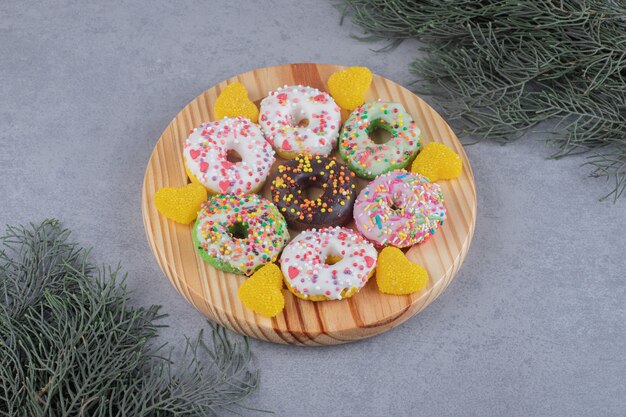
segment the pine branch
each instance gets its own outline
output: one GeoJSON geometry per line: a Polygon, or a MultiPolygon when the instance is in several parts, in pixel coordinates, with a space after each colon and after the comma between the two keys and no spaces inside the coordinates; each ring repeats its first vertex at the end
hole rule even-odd
{"type": "Polygon", "coordinates": [[[0,416],[215,416],[219,412],[242,406],[241,402],[257,389],[259,374],[250,364],[251,354],[247,339],[233,341],[223,328],[213,325],[209,344],[201,332],[198,338],[186,341],[185,363],[176,370],[172,368],[171,354],[154,344],[163,317],[158,306],[143,308],[130,305],[129,294],[117,269],[96,268],[88,262],[88,251],[69,241],[69,232],[61,228],[55,219],[27,227],[8,227],[5,235],[0,238],[0,416]]]}
{"type": "Polygon", "coordinates": [[[553,158],[592,151],[586,164],[594,168],[590,175],[611,180],[615,187],[605,196],[618,200],[626,185],[626,0],[525,0],[513,2],[505,0],[344,0],[346,14],[367,32],[366,40],[387,40],[390,48],[407,38],[419,39],[429,56],[414,61],[409,70],[418,77],[420,91],[438,98],[453,122],[459,124],[463,134],[505,142],[518,138],[540,123],[549,122],[558,126],[546,139],[558,147],[553,158]]]}

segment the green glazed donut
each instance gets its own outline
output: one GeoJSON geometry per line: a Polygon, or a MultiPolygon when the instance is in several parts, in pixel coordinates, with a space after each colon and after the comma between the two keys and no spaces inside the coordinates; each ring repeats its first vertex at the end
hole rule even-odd
{"type": "Polygon", "coordinates": [[[344,124],[339,137],[339,154],[349,167],[353,171],[360,177],[370,179],[393,170],[404,168],[410,164],[417,154],[421,145],[420,131],[411,116],[407,114],[403,106],[399,103],[379,101],[366,103],[354,111],[344,124]],[[370,134],[378,128],[386,129],[392,137],[386,143],[378,144],[371,139],[370,134]]]}
{"type": "Polygon", "coordinates": [[[194,246],[204,260],[217,269],[238,274],[250,275],[263,265],[276,260],[280,252],[289,239],[289,234],[286,221],[275,206],[270,202],[255,194],[218,194],[209,198],[202,206],[192,232],[194,246]]]}

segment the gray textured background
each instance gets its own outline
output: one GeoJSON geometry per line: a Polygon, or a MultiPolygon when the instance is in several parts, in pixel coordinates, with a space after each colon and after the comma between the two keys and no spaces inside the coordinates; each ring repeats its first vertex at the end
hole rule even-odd
{"type": "MultiPolygon", "coordinates": [[[[525,140],[504,147],[486,142],[466,147],[476,178],[479,211],[475,237],[464,266],[447,291],[422,314],[382,336],[349,345],[325,348],[297,348],[252,341],[263,376],[261,389],[249,405],[274,410],[280,416],[462,416],[626,416],[626,320],[625,299],[626,199],[616,204],[597,201],[603,190],[578,167],[585,159],[545,160],[550,151],[540,142],[525,140]]],[[[338,26],[339,14],[329,2],[312,0],[240,2],[226,1],[91,1],[70,0],[41,2],[1,0],[0,9],[0,224],[36,221],[53,216],[61,219],[81,243],[95,244],[94,259],[105,263],[123,262],[138,303],[161,303],[171,315],[162,337],[179,345],[184,334],[194,334],[205,325],[203,318],[177,294],[157,266],[145,239],[140,210],[140,191],[144,170],[154,143],[173,116],[196,95],[221,80],[256,67],[305,61],[369,66],[375,72],[406,85],[411,79],[406,67],[415,53],[415,45],[405,44],[391,53],[374,54],[368,45],[348,37],[360,31],[351,25],[338,26]]]]}

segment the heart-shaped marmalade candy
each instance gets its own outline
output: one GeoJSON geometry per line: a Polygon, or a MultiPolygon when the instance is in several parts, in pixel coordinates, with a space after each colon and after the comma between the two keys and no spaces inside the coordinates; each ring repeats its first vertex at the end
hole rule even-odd
{"type": "Polygon", "coordinates": [[[235,82],[226,86],[219,95],[214,105],[214,110],[215,116],[219,119],[226,117],[239,117],[239,116],[247,118],[255,124],[258,120],[259,110],[253,102],[249,99],[247,90],[245,88],[240,82],[235,82]]]}
{"type": "Polygon", "coordinates": [[[372,73],[367,67],[351,67],[345,70],[333,73],[328,80],[328,87],[331,95],[340,107],[352,111],[365,102],[365,94],[369,87],[372,81],[372,73]]]}
{"type": "Polygon", "coordinates": [[[434,142],[430,142],[418,154],[411,167],[411,171],[427,177],[432,183],[441,179],[452,179],[458,177],[462,170],[462,161],[459,155],[455,153],[452,149],[443,144],[434,142]]]}
{"type": "Polygon", "coordinates": [[[207,191],[203,186],[196,183],[191,183],[179,188],[169,187],[159,189],[154,196],[154,200],[157,210],[166,217],[176,222],[183,224],[189,224],[195,220],[202,204],[207,198],[207,191]]]}
{"type": "Polygon", "coordinates": [[[284,296],[282,292],[283,284],[283,276],[279,267],[273,263],[269,263],[258,270],[239,287],[238,294],[239,298],[244,305],[256,313],[269,318],[278,315],[284,308],[285,303],[284,296]]]}
{"type": "Polygon", "coordinates": [[[417,292],[425,287],[429,279],[427,271],[421,266],[409,260],[400,249],[393,247],[386,247],[380,253],[378,259],[378,265],[376,271],[376,279],[379,289],[382,293],[398,295],[409,294],[417,292]]]}

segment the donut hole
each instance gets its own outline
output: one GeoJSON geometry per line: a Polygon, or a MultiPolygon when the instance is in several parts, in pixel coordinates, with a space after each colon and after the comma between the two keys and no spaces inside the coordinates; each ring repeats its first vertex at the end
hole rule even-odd
{"type": "Polygon", "coordinates": [[[324,189],[320,187],[313,185],[312,186],[306,187],[304,190],[304,197],[309,200],[312,201],[316,200],[321,197],[324,193],[324,189]]]}
{"type": "Polygon", "coordinates": [[[388,204],[389,209],[395,212],[402,210],[402,204],[399,202],[391,199],[387,201],[387,206],[388,204]]]}
{"type": "Polygon", "coordinates": [[[392,138],[392,134],[389,126],[385,122],[380,119],[378,119],[371,122],[367,129],[367,132],[371,141],[376,144],[379,145],[389,142],[392,138]]]}
{"type": "Polygon", "coordinates": [[[343,258],[342,256],[334,254],[328,254],[324,260],[324,264],[329,265],[333,265],[341,261],[343,258]]]}
{"type": "Polygon", "coordinates": [[[227,227],[228,232],[233,238],[238,239],[246,239],[248,236],[248,227],[247,223],[239,222],[235,222],[227,227]]]}
{"type": "Polygon", "coordinates": [[[303,118],[299,120],[298,120],[296,124],[296,126],[301,128],[305,128],[309,126],[309,119],[307,118],[303,118]]]}
{"type": "Polygon", "coordinates": [[[229,149],[227,152],[226,157],[227,162],[236,163],[243,161],[241,156],[237,151],[233,149],[229,149]]]}

